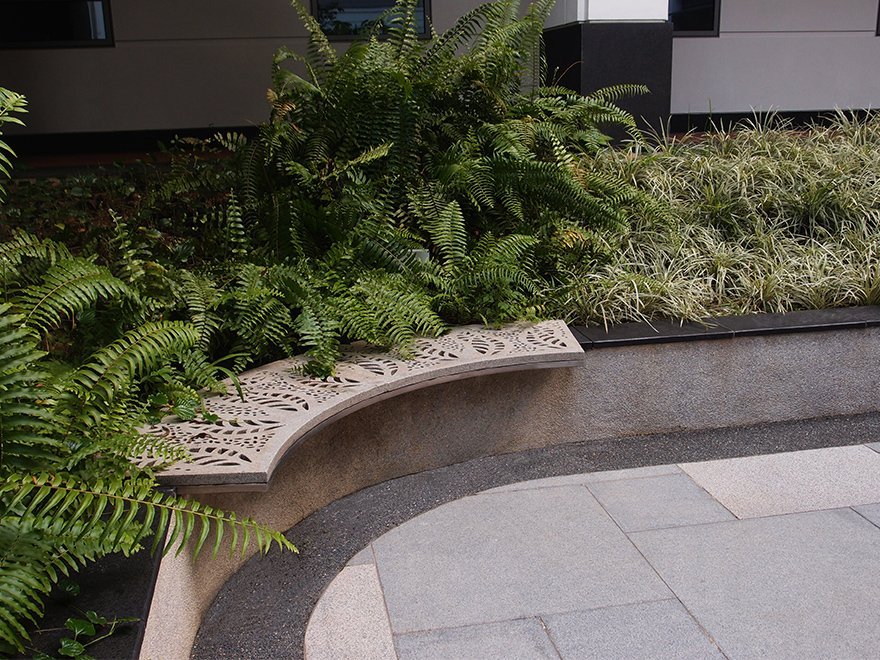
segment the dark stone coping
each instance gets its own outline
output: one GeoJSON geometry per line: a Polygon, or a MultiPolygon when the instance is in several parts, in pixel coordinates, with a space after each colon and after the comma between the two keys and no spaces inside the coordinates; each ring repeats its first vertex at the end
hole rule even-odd
{"type": "Polygon", "coordinates": [[[606,329],[602,327],[570,326],[571,331],[585,350],[608,347],[715,339],[727,339],[744,336],[755,336],[833,330],[852,329],[880,326],[880,305],[801,311],[778,314],[756,314],[740,316],[709,318],[699,322],[658,321],[620,324],[606,329]]]}
{"type": "Polygon", "coordinates": [[[380,483],[330,503],[290,529],[286,534],[300,549],[299,555],[275,553],[251,559],[224,585],[207,613],[192,651],[191,659],[302,658],[305,629],[312,611],[322,593],[352,557],[374,539],[418,515],[446,503],[487,489],[527,480],[596,471],[726,458],[874,442],[880,425],[880,413],[783,422],[753,426],[588,441],[477,459],[380,483]]]}

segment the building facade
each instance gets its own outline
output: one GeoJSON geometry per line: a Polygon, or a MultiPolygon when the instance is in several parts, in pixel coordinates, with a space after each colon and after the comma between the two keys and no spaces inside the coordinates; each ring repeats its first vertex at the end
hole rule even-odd
{"type": "MultiPolygon", "coordinates": [[[[184,130],[211,127],[239,127],[257,125],[267,117],[265,98],[272,54],[280,44],[304,52],[307,35],[286,0],[0,0],[0,85],[26,94],[30,103],[28,126],[19,132],[34,135],[184,130]]],[[[690,115],[748,113],[751,109],[811,112],[842,108],[880,108],[880,0],[558,0],[546,31],[548,59],[567,84],[582,91],[617,83],[647,83],[652,97],[631,109],[650,119],[690,115]]],[[[312,9],[342,48],[383,8],[384,0],[313,0],[312,9]]],[[[459,15],[477,5],[479,0],[425,0],[424,14],[439,32],[451,26],[459,15]]]]}

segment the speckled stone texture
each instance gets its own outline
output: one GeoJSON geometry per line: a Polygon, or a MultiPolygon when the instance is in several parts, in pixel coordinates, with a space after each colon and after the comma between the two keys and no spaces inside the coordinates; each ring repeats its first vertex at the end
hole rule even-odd
{"type": "MultiPolygon", "coordinates": [[[[880,504],[856,505],[865,498],[857,488],[835,498],[844,508],[785,513],[756,519],[738,520],[685,473],[651,475],[652,469],[636,469],[582,474],[579,484],[566,479],[527,481],[506,489],[495,488],[439,506],[381,535],[349,562],[318,602],[306,632],[306,659],[350,657],[353,649],[369,658],[365,635],[347,637],[343,633],[360,623],[357,614],[348,622],[321,618],[322,611],[375,611],[402,658],[606,658],[828,658],[868,658],[880,640],[875,614],[880,603],[880,580],[874,568],[880,556],[880,529],[875,522],[880,504]],[[376,571],[381,578],[360,588],[351,581],[351,570],[376,571]],[[333,646],[327,639],[346,637],[346,644],[333,646]]],[[[844,481],[859,459],[870,467],[872,450],[863,446],[782,453],[772,456],[774,465],[795,473],[805,460],[844,481]],[[850,461],[840,462],[841,449],[854,450],[850,461]]],[[[784,504],[787,494],[752,491],[757,500],[778,496],[784,504]]]]}
{"type": "MultiPolygon", "coordinates": [[[[480,377],[401,395],[357,412],[312,435],[278,467],[268,492],[201,495],[207,503],[238,510],[286,530],[316,511],[349,494],[398,477],[489,457],[483,489],[526,479],[578,473],[594,469],[632,467],[730,455],[713,455],[708,447],[731,449],[739,442],[768,451],[851,442],[846,428],[865,435],[863,442],[878,442],[876,429],[858,421],[776,427],[773,431],[711,431],[716,428],[838,415],[856,415],[876,410],[880,379],[880,329],[873,327],[837,332],[736,338],[702,342],[620,347],[588,351],[582,367],[480,377]],[[496,458],[502,454],[546,448],[543,458],[496,458]],[[505,466],[533,461],[532,470],[511,478],[505,466]],[[578,445],[569,453],[562,445],[578,445]]],[[[164,560],[157,592],[144,646],[166,657],[186,657],[205,611],[240,564],[193,563],[184,556],[164,560]],[[180,641],[171,648],[166,641],[173,635],[180,641]]],[[[395,516],[419,509],[432,496],[417,491],[390,504],[395,516]]],[[[370,540],[360,535],[365,523],[359,515],[351,528],[363,542],[352,549],[352,555],[370,540]]],[[[258,626],[264,623],[244,607],[242,632],[254,618],[258,626]]],[[[213,624],[211,615],[205,621],[208,630],[213,624]]],[[[320,554],[329,551],[319,542],[320,554]]]]}
{"type": "MultiPolygon", "coordinates": [[[[580,443],[483,458],[382,483],[333,502],[294,527],[288,535],[300,546],[300,555],[273,555],[250,561],[223,588],[206,617],[193,653],[193,658],[228,658],[301,657],[305,625],[320,595],[342,568],[374,539],[419,514],[450,501],[491,488],[517,483],[515,490],[527,490],[518,481],[563,477],[563,481],[583,483],[657,477],[658,468],[636,469],[631,475],[619,470],[657,465],[661,474],[684,474],[666,462],[690,462],[851,443],[874,442],[880,425],[880,415],[868,415],[781,423],[761,426],[580,443]],[[564,476],[591,472],[590,478],[564,476]]],[[[356,561],[370,563],[371,548],[356,561]]],[[[557,486],[539,482],[530,485],[536,489],[557,486]]]]}
{"type": "Polygon", "coordinates": [[[740,518],[747,518],[866,504],[880,501],[880,455],[864,446],[851,446],[766,456],[747,457],[681,465],[682,469],[721,503],[740,518]]]}

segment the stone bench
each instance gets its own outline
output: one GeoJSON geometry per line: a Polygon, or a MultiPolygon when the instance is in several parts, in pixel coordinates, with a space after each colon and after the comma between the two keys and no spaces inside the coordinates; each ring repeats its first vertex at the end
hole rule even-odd
{"type": "Polygon", "coordinates": [[[186,491],[266,491],[276,467],[292,449],[321,428],[361,408],[402,393],[450,381],[504,372],[581,365],[584,355],[581,345],[562,321],[547,321],[532,325],[515,325],[492,330],[481,326],[459,326],[440,338],[416,340],[411,360],[364,345],[352,345],[343,354],[335,376],[324,380],[303,375],[301,357],[278,361],[244,373],[239,380],[246,397],[242,400],[236,392],[206,399],[206,408],[218,419],[176,420],[172,418],[147,428],[148,432],[184,445],[190,451],[191,462],[179,462],[158,475],[160,483],[186,491]]]}

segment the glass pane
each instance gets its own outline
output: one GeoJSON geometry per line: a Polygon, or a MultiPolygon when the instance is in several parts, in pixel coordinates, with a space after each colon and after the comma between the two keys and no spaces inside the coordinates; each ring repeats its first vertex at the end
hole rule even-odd
{"type": "Polygon", "coordinates": [[[105,19],[105,4],[103,0],[0,0],[0,46],[27,45],[67,44],[72,45],[106,41],[108,37],[105,19]]]}
{"type": "Polygon", "coordinates": [[[713,32],[717,29],[715,24],[716,12],[716,0],[670,0],[669,7],[669,19],[673,23],[674,31],[679,32],[697,31],[702,32],[713,32]]]}
{"type": "MultiPolygon", "coordinates": [[[[317,19],[325,33],[332,35],[356,35],[370,31],[375,23],[381,18],[382,14],[393,6],[393,2],[378,0],[317,0],[317,19]]],[[[424,8],[424,0],[419,1],[416,11],[416,23],[420,33],[427,33],[426,15],[424,8]]]]}

